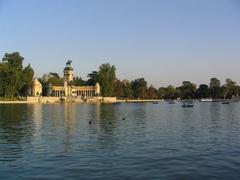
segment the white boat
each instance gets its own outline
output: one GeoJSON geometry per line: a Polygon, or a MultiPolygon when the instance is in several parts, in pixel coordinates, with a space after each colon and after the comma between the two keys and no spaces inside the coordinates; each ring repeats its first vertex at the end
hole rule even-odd
{"type": "Polygon", "coordinates": [[[204,98],[199,100],[201,101],[199,102],[213,102],[213,99],[211,98],[204,98]]]}
{"type": "Polygon", "coordinates": [[[186,108],[187,107],[194,107],[193,100],[184,100],[182,106],[182,107],[186,108]]]}

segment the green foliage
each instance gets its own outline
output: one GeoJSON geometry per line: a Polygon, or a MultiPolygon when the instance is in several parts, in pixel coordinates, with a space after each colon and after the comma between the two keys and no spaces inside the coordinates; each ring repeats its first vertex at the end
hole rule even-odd
{"type": "Polygon", "coordinates": [[[116,69],[114,65],[111,66],[108,62],[107,64],[102,64],[99,68],[99,72],[98,77],[99,83],[101,87],[101,93],[103,96],[107,96],[112,97],[110,96],[115,96],[116,77],[115,70],[116,72],[116,69]]]}
{"type": "Polygon", "coordinates": [[[2,63],[0,63],[0,95],[5,97],[6,98],[13,98],[15,97],[27,95],[28,90],[33,78],[34,72],[30,65],[29,65],[23,69],[23,65],[22,64],[24,59],[18,52],[8,54],[7,52],[2,59],[2,63]]]}
{"type": "Polygon", "coordinates": [[[135,98],[139,98],[143,99],[147,97],[147,82],[143,79],[145,78],[140,78],[138,79],[137,79],[133,81],[132,81],[131,85],[132,83],[132,87],[133,95],[135,98]]]}
{"type": "Polygon", "coordinates": [[[63,78],[51,77],[48,79],[48,83],[52,84],[54,86],[63,86],[64,84],[64,79],[63,78]]]}
{"type": "Polygon", "coordinates": [[[232,98],[232,96],[236,96],[238,94],[238,90],[236,84],[237,83],[233,81],[229,78],[226,79],[226,84],[224,85],[225,89],[223,93],[224,94],[224,98],[232,98]]]}
{"type": "Polygon", "coordinates": [[[22,72],[22,79],[25,84],[31,84],[33,79],[34,73],[33,69],[31,67],[29,63],[28,66],[25,67],[22,72]]]}
{"type": "Polygon", "coordinates": [[[90,79],[87,80],[87,84],[90,86],[95,86],[98,81],[99,83],[99,72],[97,71],[91,71],[93,72],[89,73],[87,77],[90,79]]]}
{"type": "Polygon", "coordinates": [[[168,99],[174,99],[176,95],[176,88],[174,86],[170,85],[165,89],[165,97],[163,98],[168,99]]]}
{"type": "Polygon", "coordinates": [[[19,52],[15,52],[13,53],[6,53],[4,57],[2,59],[2,63],[4,64],[8,64],[9,66],[10,67],[16,70],[20,70],[18,71],[22,70],[23,66],[22,63],[24,59],[22,56],[20,56],[19,52]]]}
{"type": "Polygon", "coordinates": [[[180,97],[183,99],[191,99],[195,98],[196,87],[197,86],[189,81],[183,81],[182,86],[181,85],[178,89],[180,90],[180,97]]]}
{"type": "Polygon", "coordinates": [[[210,88],[210,94],[212,98],[220,98],[221,94],[221,87],[220,80],[219,80],[216,78],[211,78],[210,81],[210,85],[209,90],[210,88]]]}
{"type": "Polygon", "coordinates": [[[54,72],[50,72],[49,75],[49,76],[53,77],[60,78],[59,74],[54,72]]]}
{"type": "Polygon", "coordinates": [[[133,93],[131,85],[129,82],[130,81],[124,80],[123,81],[117,80],[116,83],[115,91],[116,97],[121,98],[131,98],[133,97],[133,93]]]}
{"type": "Polygon", "coordinates": [[[197,89],[196,96],[198,98],[208,98],[209,96],[209,89],[208,85],[204,84],[199,85],[199,88],[197,89]]]}
{"type": "Polygon", "coordinates": [[[83,80],[81,77],[74,77],[72,83],[71,81],[71,85],[76,86],[84,86],[88,85],[88,82],[83,80]]]}
{"type": "Polygon", "coordinates": [[[30,89],[30,87],[29,87],[31,84],[33,79],[34,73],[33,69],[31,67],[29,63],[28,66],[25,67],[22,72],[22,79],[23,85],[20,92],[21,92],[21,94],[25,96],[30,95],[29,91],[30,89]]]}
{"type": "Polygon", "coordinates": [[[152,99],[157,99],[158,97],[158,91],[155,87],[151,86],[147,89],[147,98],[152,99]]]}
{"type": "Polygon", "coordinates": [[[164,99],[165,97],[165,93],[166,95],[165,91],[166,92],[164,87],[160,87],[158,90],[158,96],[160,99],[164,99]]]}
{"type": "Polygon", "coordinates": [[[51,86],[63,86],[64,84],[64,79],[59,76],[58,73],[51,72],[47,74],[45,74],[41,77],[43,78],[38,79],[39,81],[42,85],[42,95],[45,96],[50,96],[51,94],[51,86]]]}
{"type": "Polygon", "coordinates": [[[125,97],[124,96],[124,92],[123,83],[119,80],[117,80],[116,83],[115,89],[115,93],[116,97],[121,98],[125,97]]]}
{"type": "Polygon", "coordinates": [[[40,81],[42,81],[40,82],[47,85],[50,84],[54,86],[63,86],[64,84],[64,79],[59,76],[58,73],[49,72],[51,73],[48,74],[44,74],[40,81]]]}
{"type": "Polygon", "coordinates": [[[236,96],[239,96],[240,94],[240,86],[238,85],[236,85],[236,96]]]}
{"type": "Polygon", "coordinates": [[[123,85],[124,98],[132,98],[133,96],[133,91],[131,85],[128,81],[124,81],[123,84],[123,85]]]}

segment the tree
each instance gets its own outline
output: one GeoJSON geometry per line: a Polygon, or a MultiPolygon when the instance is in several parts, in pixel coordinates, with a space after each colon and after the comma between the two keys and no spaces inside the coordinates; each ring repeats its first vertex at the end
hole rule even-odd
{"type": "Polygon", "coordinates": [[[8,80],[8,68],[7,64],[5,64],[1,63],[0,66],[0,95],[5,97],[5,99],[7,95],[7,91],[8,83],[9,83],[8,80]]]}
{"type": "Polygon", "coordinates": [[[236,96],[238,97],[240,93],[240,86],[238,85],[236,85],[236,96]]]}
{"type": "Polygon", "coordinates": [[[32,79],[34,74],[34,72],[30,65],[29,65],[23,69],[23,65],[22,65],[24,58],[17,52],[13,52],[15,53],[6,53],[2,59],[2,62],[0,66],[0,85],[1,91],[0,89],[1,96],[3,96],[6,98],[10,98],[17,97],[20,95],[25,95],[25,93],[24,89],[31,84],[32,79]]]}
{"type": "Polygon", "coordinates": [[[199,85],[199,89],[198,87],[196,94],[197,98],[205,98],[209,97],[209,89],[208,85],[204,84],[199,85]]]}
{"type": "Polygon", "coordinates": [[[22,68],[22,63],[24,58],[17,52],[13,52],[15,53],[9,53],[11,54],[6,53],[2,60],[2,62],[5,66],[5,75],[8,76],[3,79],[7,82],[3,83],[6,85],[4,95],[5,93],[5,97],[8,97],[13,98],[13,96],[18,96],[19,94],[19,92],[23,84],[21,80],[22,68]]]}
{"type": "Polygon", "coordinates": [[[147,97],[151,99],[157,99],[158,98],[157,89],[151,85],[148,89],[147,92],[147,97]]]}
{"type": "Polygon", "coordinates": [[[132,98],[133,97],[133,93],[131,83],[128,82],[130,81],[125,80],[124,79],[123,84],[124,98],[132,98]]]}
{"type": "Polygon", "coordinates": [[[175,99],[176,93],[176,88],[174,86],[170,85],[166,88],[165,89],[165,93],[164,98],[167,99],[175,99]]]}
{"type": "Polygon", "coordinates": [[[93,72],[89,73],[87,77],[90,79],[87,80],[87,84],[90,86],[95,86],[98,81],[99,83],[99,72],[97,71],[91,71],[93,72]]]}
{"type": "Polygon", "coordinates": [[[17,70],[22,70],[23,66],[22,63],[24,59],[22,56],[20,56],[19,52],[16,52],[12,53],[6,53],[4,57],[2,59],[2,63],[7,64],[12,68],[13,68],[17,70]]]}
{"type": "Polygon", "coordinates": [[[165,92],[165,87],[160,87],[158,90],[158,97],[162,99],[166,98],[165,97],[166,91],[165,92]]]}
{"type": "Polygon", "coordinates": [[[22,77],[23,85],[21,89],[21,95],[25,96],[30,95],[29,91],[31,83],[32,83],[33,78],[34,74],[34,70],[31,67],[29,63],[28,66],[23,69],[22,73],[22,77]]]}
{"type": "Polygon", "coordinates": [[[38,79],[39,81],[42,85],[42,95],[45,96],[50,96],[51,94],[51,87],[54,86],[63,86],[64,84],[64,79],[60,77],[57,73],[49,72],[51,73],[45,74],[41,77],[43,78],[38,79]]]}
{"type": "Polygon", "coordinates": [[[111,66],[108,62],[107,64],[102,64],[99,68],[99,83],[101,87],[101,93],[103,96],[107,96],[112,97],[110,96],[115,96],[116,77],[115,70],[116,72],[116,69],[114,65],[111,66]]]}
{"type": "Polygon", "coordinates": [[[219,80],[216,78],[211,78],[210,81],[210,86],[209,88],[211,97],[214,98],[219,98],[220,96],[221,91],[221,87],[220,80],[219,80]]]}
{"type": "Polygon", "coordinates": [[[84,86],[88,85],[88,82],[83,80],[81,77],[74,77],[72,83],[71,81],[71,85],[76,86],[84,86]]]}
{"type": "Polygon", "coordinates": [[[224,94],[224,98],[231,98],[232,96],[236,96],[238,94],[237,91],[236,82],[233,81],[229,78],[226,79],[226,84],[224,85],[225,89],[224,94]]]}
{"type": "Polygon", "coordinates": [[[50,72],[49,75],[50,76],[58,78],[60,78],[59,74],[54,72],[50,72]]]}
{"type": "Polygon", "coordinates": [[[120,98],[124,97],[124,92],[123,83],[119,80],[117,80],[116,83],[115,89],[115,93],[116,97],[120,98]]]}
{"type": "Polygon", "coordinates": [[[50,77],[47,82],[52,84],[54,86],[63,86],[64,84],[64,79],[62,78],[58,78],[54,76],[55,77],[50,77]]]}
{"type": "Polygon", "coordinates": [[[147,82],[143,79],[145,78],[141,78],[137,79],[133,81],[132,80],[132,84],[131,82],[132,86],[133,96],[136,98],[146,98],[147,92],[147,82]]]}
{"type": "Polygon", "coordinates": [[[189,81],[183,81],[182,86],[181,86],[178,88],[180,92],[180,97],[183,99],[190,99],[195,98],[196,87],[197,86],[189,81]]]}

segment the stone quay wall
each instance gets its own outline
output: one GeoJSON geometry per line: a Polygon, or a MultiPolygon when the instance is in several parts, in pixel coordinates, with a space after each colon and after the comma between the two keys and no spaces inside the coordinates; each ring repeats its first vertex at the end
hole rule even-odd
{"type": "Polygon", "coordinates": [[[47,97],[43,96],[38,96],[40,97],[27,97],[27,102],[30,103],[55,103],[60,102],[60,98],[59,97],[55,97],[45,96],[47,97]]]}

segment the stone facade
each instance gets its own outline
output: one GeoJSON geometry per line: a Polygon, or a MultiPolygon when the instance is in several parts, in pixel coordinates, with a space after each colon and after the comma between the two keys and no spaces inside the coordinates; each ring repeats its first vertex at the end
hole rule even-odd
{"type": "MultiPolygon", "coordinates": [[[[84,98],[89,98],[87,99],[100,95],[100,86],[97,82],[95,86],[74,86],[73,87],[72,82],[74,78],[73,68],[71,66],[71,61],[66,62],[66,66],[63,71],[64,75],[64,85],[62,86],[51,86],[51,96],[55,97],[59,97],[84,98]]],[[[32,86],[33,91],[32,92],[32,96],[36,96],[38,90],[42,89],[41,83],[39,81],[37,82],[34,81],[34,86],[32,86]]],[[[37,94],[41,95],[42,91],[41,92],[37,94]]]]}
{"type": "Polygon", "coordinates": [[[42,84],[37,80],[39,79],[34,79],[32,83],[32,89],[31,87],[32,93],[31,91],[32,96],[36,97],[37,96],[41,96],[42,94],[42,84]]]}
{"type": "Polygon", "coordinates": [[[100,89],[97,82],[96,86],[52,86],[52,96],[63,97],[74,97],[89,98],[94,97],[100,94],[100,89]]]}

